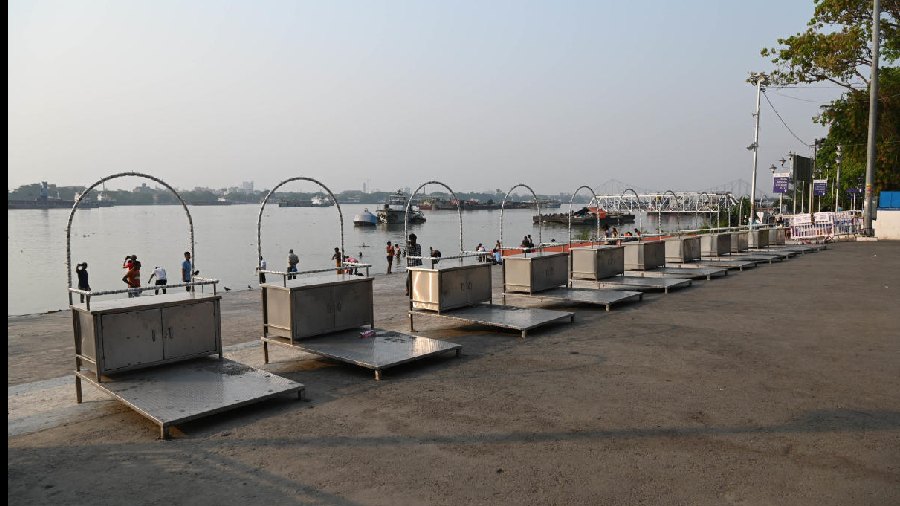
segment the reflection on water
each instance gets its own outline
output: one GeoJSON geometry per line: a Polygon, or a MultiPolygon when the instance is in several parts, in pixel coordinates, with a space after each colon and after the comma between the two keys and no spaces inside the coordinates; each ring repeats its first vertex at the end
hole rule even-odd
{"type": "MultiPolygon", "coordinates": [[[[172,283],[178,282],[184,253],[190,246],[187,218],[181,206],[123,206],[119,207],[79,210],[74,217],[72,232],[72,262],[88,262],[91,287],[95,290],[124,288],[122,263],[125,255],[136,254],[142,263],[142,283],[146,284],[155,265],[164,266],[172,283]]],[[[65,258],[65,228],[69,209],[8,211],[8,316],[67,308],[65,258]]],[[[222,286],[238,291],[256,285],[256,224],[259,206],[253,205],[192,207],[196,246],[195,265],[201,276],[220,278],[222,286]]],[[[262,231],[263,254],[270,270],[286,269],[288,250],[292,248],[300,258],[300,269],[330,267],[333,250],[340,242],[337,208],[281,208],[271,204],[266,207],[262,231]]],[[[374,265],[372,273],[383,273],[386,268],[384,249],[387,241],[403,243],[403,225],[370,229],[353,227],[352,217],[370,205],[342,204],[346,252],[374,265]]],[[[431,246],[450,256],[459,249],[457,212],[453,211],[426,212],[428,221],[421,225],[411,225],[425,251],[431,246]]],[[[489,250],[499,237],[499,211],[472,211],[463,213],[464,249],[473,250],[480,241],[489,250]]],[[[532,210],[509,210],[504,212],[504,240],[507,245],[518,245],[524,235],[531,234],[537,242],[538,230],[532,223],[532,210]]],[[[663,216],[663,229],[686,228],[696,223],[694,217],[663,216]]],[[[544,241],[566,242],[568,235],[566,227],[545,227],[542,234],[544,241]]],[[[653,233],[657,228],[657,216],[640,216],[641,227],[653,233]]],[[[576,229],[573,237],[583,234],[576,229]]]]}

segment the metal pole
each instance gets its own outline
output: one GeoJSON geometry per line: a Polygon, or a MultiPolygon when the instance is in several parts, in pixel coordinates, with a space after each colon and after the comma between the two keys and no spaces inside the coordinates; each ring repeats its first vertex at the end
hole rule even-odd
{"type": "Polygon", "coordinates": [[[876,157],[876,144],[878,101],[878,75],[880,28],[880,15],[881,11],[880,0],[873,0],[872,34],[872,61],[870,79],[870,100],[867,151],[866,178],[864,209],[864,235],[873,236],[872,224],[873,212],[873,187],[876,157]]]}
{"type": "Polygon", "coordinates": [[[815,180],[817,173],[818,168],[817,165],[817,150],[820,140],[821,139],[814,139],[813,146],[813,165],[812,170],[811,179],[809,183],[809,204],[808,208],[809,214],[813,215],[814,197],[814,192],[815,180]]]}
{"type": "Polygon", "coordinates": [[[760,101],[763,81],[765,76],[764,74],[758,74],[756,83],[757,87],[756,100],[756,111],[754,115],[755,119],[754,140],[752,145],[753,157],[753,166],[751,184],[750,212],[749,219],[749,224],[752,226],[755,214],[755,206],[756,184],[757,175],[759,128],[760,120],[760,101]]]}
{"type": "Polygon", "coordinates": [[[839,208],[840,184],[840,172],[842,157],[842,148],[839,144],[837,147],[836,161],[837,165],[836,173],[835,188],[835,194],[834,211],[837,212],[839,208]]]}

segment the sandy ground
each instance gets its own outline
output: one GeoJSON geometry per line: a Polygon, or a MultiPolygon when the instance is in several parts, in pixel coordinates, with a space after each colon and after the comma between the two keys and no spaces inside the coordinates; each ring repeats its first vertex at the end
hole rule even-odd
{"type": "MultiPolygon", "coordinates": [[[[65,313],[8,318],[8,499],[10,504],[326,504],[330,505],[461,504],[789,504],[793,505],[900,504],[900,242],[834,244],[830,250],[727,276],[611,311],[578,306],[576,320],[533,332],[528,338],[432,318],[417,319],[418,334],[463,344],[462,358],[449,355],[386,371],[384,380],[376,383],[368,371],[276,347],[267,370],[306,384],[308,400],[277,399],[178,427],[171,441],[158,440],[158,427],[86,385],[86,403],[74,403],[71,316],[65,313]]],[[[226,293],[223,302],[223,334],[229,357],[261,368],[259,291],[226,293]]],[[[376,278],[376,318],[380,327],[405,330],[406,320],[401,274],[376,278]]]]}

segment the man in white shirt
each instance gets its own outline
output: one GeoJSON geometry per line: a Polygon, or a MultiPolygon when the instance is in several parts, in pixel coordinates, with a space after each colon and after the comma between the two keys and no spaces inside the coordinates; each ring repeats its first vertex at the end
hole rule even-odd
{"type": "Polygon", "coordinates": [[[259,283],[262,284],[266,282],[266,277],[263,271],[267,269],[267,264],[261,255],[259,258],[259,269],[258,267],[259,275],[259,283]]]}
{"type": "MultiPolygon", "coordinates": [[[[151,275],[148,280],[148,282],[153,280],[155,276],[156,280],[155,285],[162,286],[167,285],[167,274],[165,269],[159,266],[155,266],[151,275]]],[[[160,289],[155,289],[154,294],[158,296],[160,289]]],[[[165,288],[162,289],[163,294],[167,293],[165,288]]]]}

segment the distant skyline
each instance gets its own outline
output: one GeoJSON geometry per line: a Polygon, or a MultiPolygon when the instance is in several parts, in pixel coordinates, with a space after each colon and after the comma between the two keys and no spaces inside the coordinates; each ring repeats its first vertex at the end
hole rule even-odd
{"type": "MultiPolygon", "coordinates": [[[[758,50],[804,28],[813,11],[813,0],[738,2],[647,2],[639,6],[618,2],[347,2],[83,1],[8,2],[8,189],[45,179],[58,185],[85,185],[113,172],[133,170],[151,173],[178,187],[231,187],[253,179],[257,188],[269,188],[284,178],[301,175],[318,178],[336,190],[413,187],[436,178],[461,191],[493,190],[524,181],[545,195],[616,179],[649,189],[703,189],[738,179],[750,180],[755,88],[744,81],[750,72],[771,70],[758,50]]],[[[769,98],[796,134],[808,144],[827,131],[811,121],[821,104],[840,95],[839,88],[819,86],[769,90],[769,98]]],[[[808,154],[810,150],[790,135],[763,99],[758,182],[762,193],[771,193],[770,166],[791,151],[808,154]]],[[[314,191],[311,184],[293,184],[286,191],[314,191]]]]}

